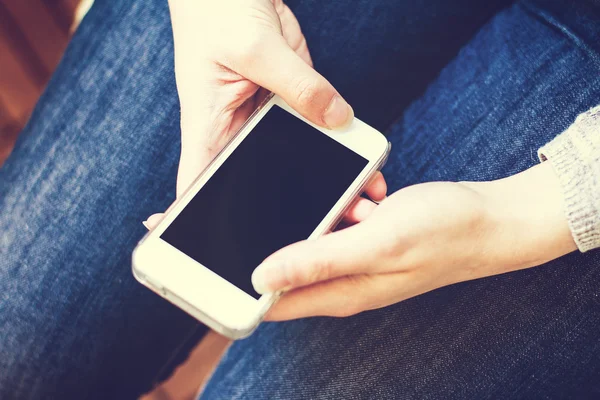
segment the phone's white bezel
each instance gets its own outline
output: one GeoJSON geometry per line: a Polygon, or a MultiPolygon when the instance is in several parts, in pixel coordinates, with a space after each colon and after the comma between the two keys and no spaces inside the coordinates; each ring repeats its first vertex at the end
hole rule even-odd
{"type": "MultiPolygon", "coordinates": [[[[210,270],[159,238],[169,225],[271,108],[276,105],[287,111],[368,160],[368,164],[324,219],[316,228],[309,239],[313,239],[323,234],[336,225],[343,213],[362,190],[372,175],[382,166],[389,151],[389,144],[385,136],[356,118],[347,129],[340,131],[332,131],[312,124],[287,105],[279,96],[271,95],[246,123],[232,140],[197,179],[180,199],[168,209],[163,220],[140,241],[133,254],[133,274],[143,284],[219,332],[232,338],[244,337],[251,333],[280,294],[267,294],[257,300],[210,270]]],[[[308,154],[306,162],[311,162],[308,154]]]]}

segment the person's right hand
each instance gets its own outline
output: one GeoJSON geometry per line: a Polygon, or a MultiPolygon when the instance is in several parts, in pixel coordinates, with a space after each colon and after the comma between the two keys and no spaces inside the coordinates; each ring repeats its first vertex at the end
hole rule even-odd
{"type": "MultiPolygon", "coordinates": [[[[177,197],[181,195],[249,116],[264,96],[258,88],[262,87],[279,95],[293,108],[313,123],[334,129],[346,127],[354,117],[353,110],[326,79],[313,69],[308,47],[297,20],[289,8],[280,0],[170,0],[170,5],[175,47],[175,71],[181,107],[182,148],[177,183],[177,197]]],[[[378,173],[366,191],[373,200],[385,198],[386,186],[382,175],[378,173]]],[[[351,221],[362,220],[376,205],[363,199],[349,213],[351,221]]],[[[147,226],[152,227],[162,218],[162,214],[156,214],[147,220],[147,226]]]]}

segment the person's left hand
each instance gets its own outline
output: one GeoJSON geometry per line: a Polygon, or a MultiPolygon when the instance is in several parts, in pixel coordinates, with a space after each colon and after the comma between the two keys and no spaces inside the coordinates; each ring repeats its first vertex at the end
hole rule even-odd
{"type": "Polygon", "coordinates": [[[561,191],[551,166],[547,163],[509,178],[487,183],[458,183],[442,182],[422,184],[400,190],[383,201],[363,222],[317,239],[293,244],[268,257],[253,273],[253,285],[259,293],[273,292],[283,289],[287,292],[269,313],[268,320],[284,320],[312,316],[348,316],[367,310],[383,307],[446,285],[542,264],[576,249],[563,212],[561,191]]]}

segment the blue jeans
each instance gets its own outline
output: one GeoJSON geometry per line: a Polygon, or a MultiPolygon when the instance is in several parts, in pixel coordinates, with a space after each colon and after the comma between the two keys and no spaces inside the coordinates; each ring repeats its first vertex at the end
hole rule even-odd
{"type": "MultiPolygon", "coordinates": [[[[135,282],[130,273],[130,253],[144,231],[141,223],[149,214],[163,210],[173,201],[179,148],[179,108],[173,74],[173,51],[167,5],[163,0],[98,0],[80,28],[12,154],[0,172],[0,398],[132,399],[166,376],[205,332],[205,327],[135,282]]],[[[397,0],[357,0],[351,4],[305,0],[290,2],[301,22],[318,69],[349,99],[359,117],[388,133],[394,149],[385,172],[391,190],[431,180],[491,180],[519,172],[536,164],[536,149],[565,129],[579,113],[600,102],[600,5],[595,1],[433,1],[425,5],[397,0]]],[[[569,255],[540,267],[443,288],[386,308],[343,319],[321,318],[263,324],[253,336],[232,345],[202,395],[206,399],[477,398],[592,398],[600,396],[600,252],[569,255]]]]}

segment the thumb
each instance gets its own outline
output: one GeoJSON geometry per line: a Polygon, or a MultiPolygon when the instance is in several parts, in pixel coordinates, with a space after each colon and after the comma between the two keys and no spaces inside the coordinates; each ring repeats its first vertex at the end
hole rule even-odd
{"type": "Polygon", "coordinates": [[[294,109],[315,124],[333,129],[344,128],[352,122],[354,114],[352,109],[331,84],[321,75],[304,61],[287,43],[283,37],[274,35],[263,41],[253,49],[252,54],[238,67],[241,74],[261,86],[279,95],[294,109]]]}
{"type": "Polygon", "coordinates": [[[275,292],[279,290],[293,288],[310,285],[319,282],[362,272],[364,267],[371,266],[374,260],[373,249],[369,239],[375,237],[358,224],[346,229],[325,235],[315,240],[307,240],[290,245],[268,257],[263,263],[256,268],[252,275],[252,282],[256,291],[261,294],[275,292]]]}

